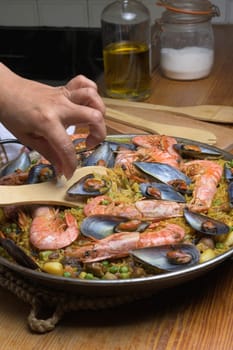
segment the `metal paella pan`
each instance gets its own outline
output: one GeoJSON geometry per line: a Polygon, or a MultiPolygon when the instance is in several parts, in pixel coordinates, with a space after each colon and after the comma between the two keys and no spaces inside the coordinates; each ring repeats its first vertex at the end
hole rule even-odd
{"type": "MultiPolygon", "coordinates": [[[[94,279],[90,280],[58,276],[22,266],[9,260],[4,257],[0,256],[0,264],[17,274],[23,277],[35,285],[41,286],[45,286],[49,288],[65,291],[70,291],[75,294],[85,296],[106,296],[141,295],[150,294],[162,289],[172,287],[179,284],[196,278],[213,269],[232,256],[233,256],[233,247],[226,251],[200,264],[197,263],[192,265],[187,264],[182,269],[165,271],[144,277],[137,277],[121,279],[112,279],[108,280],[102,279],[94,279]]],[[[225,160],[229,161],[233,160],[233,155],[227,152],[212,146],[181,138],[176,138],[181,151],[186,157],[190,149],[186,150],[186,145],[192,145],[205,150],[208,154],[217,153],[225,160]]],[[[128,143],[135,135],[109,135],[106,140],[112,142],[128,143]]],[[[192,221],[192,216],[188,214],[188,218],[192,221]]],[[[140,254],[137,258],[141,258],[140,254]]]]}

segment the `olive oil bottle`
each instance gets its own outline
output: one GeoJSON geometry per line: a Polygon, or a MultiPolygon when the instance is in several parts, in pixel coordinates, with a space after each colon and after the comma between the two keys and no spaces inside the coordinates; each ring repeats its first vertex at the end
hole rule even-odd
{"type": "Polygon", "coordinates": [[[150,16],[148,9],[140,2],[135,0],[117,0],[109,5],[103,10],[101,18],[103,50],[105,90],[106,95],[113,98],[119,98],[138,101],[146,99],[150,95],[151,73],[150,16]]]}

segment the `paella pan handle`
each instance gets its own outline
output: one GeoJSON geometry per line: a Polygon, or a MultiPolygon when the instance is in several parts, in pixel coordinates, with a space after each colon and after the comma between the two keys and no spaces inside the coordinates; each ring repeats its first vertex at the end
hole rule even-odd
{"type": "Polygon", "coordinates": [[[82,310],[97,310],[116,307],[128,303],[151,296],[151,293],[139,294],[140,295],[105,296],[89,297],[50,289],[44,286],[30,284],[32,283],[20,275],[5,267],[0,265],[0,286],[8,290],[24,301],[31,305],[31,309],[27,319],[29,327],[33,332],[42,334],[53,330],[66,312],[82,310]]]}

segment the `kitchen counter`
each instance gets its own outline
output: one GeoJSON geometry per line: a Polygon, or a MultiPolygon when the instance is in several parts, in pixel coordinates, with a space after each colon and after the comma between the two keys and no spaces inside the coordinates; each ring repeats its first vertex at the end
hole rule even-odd
{"type": "MultiPolygon", "coordinates": [[[[194,350],[232,350],[233,338],[232,328],[233,296],[233,281],[232,277],[233,269],[232,260],[227,260],[218,267],[199,278],[181,285],[159,292],[152,297],[114,308],[94,311],[79,311],[67,313],[52,332],[40,335],[31,333],[27,324],[27,318],[31,307],[3,288],[0,289],[0,338],[1,348],[5,350],[29,350],[33,349],[42,350],[68,350],[72,349],[93,350],[194,350]]],[[[154,71],[153,80],[153,93],[147,102],[168,105],[184,106],[188,105],[211,104],[233,105],[233,26],[219,26],[215,28],[216,40],[216,59],[214,68],[210,77],[199,81],[187,82],[172,81],[161,76],[158,68],[154,71]]]]}

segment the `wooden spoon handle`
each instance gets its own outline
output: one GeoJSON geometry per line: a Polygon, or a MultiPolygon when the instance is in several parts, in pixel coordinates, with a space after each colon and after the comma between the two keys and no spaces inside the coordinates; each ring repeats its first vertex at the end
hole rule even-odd
{"type": "Polygon", "coordinates": [[[70,207],[80,205],[78,204],[83,203],[81,198],[78,200],[70,200],[66,198],[66,192],[68,188],[84,176],[88,174],[97,173],[106,174],[106,168],[99,166],[86,166],[88,167],[79,168],[77,169],[70,180],[66,181],[63,176],[60,181],[56,183],[54,182],[47,182],[36,184],[16,186],[0,186],[0,207],[12,205],[44,204],[49,205],[59,205],[66,206],[70,207]]]}
{"type": "Polygon", "coordinates": [[[140,102],[136,102],[114,99],[106,98],[102,98],[107,106],[116,106],[137,108],[154,110],[161,111],[166,111],[187,116],[187,117],[191,117],[199,120],[212,122],[223,123],[233,123],[233,107],[229,106],[211,105],[202,105],[194,106],[178,107],[159,105],[147,103],[140,102]]]}
{"type": "Polygon", "coordinates": [[[179,137],[188,138],[197,141],[205,143],[214,145],[216,142],[216,136],[211,132],[207,130],[188,127],[182,126],[171,125],[153,121],[146,120],[142,118],[126,113],[121,112],[107,107],[106,110],[106,114],[105,118],[111,120],[127,125],[135,127],[148,132],[170,135],[175,137],[179,137]]]}

